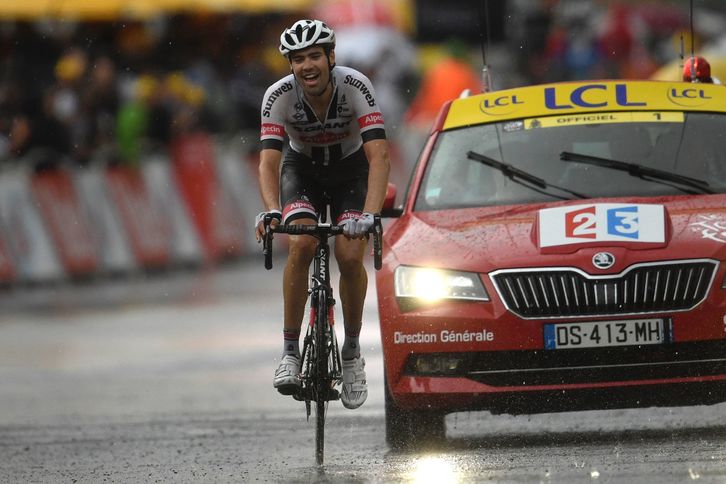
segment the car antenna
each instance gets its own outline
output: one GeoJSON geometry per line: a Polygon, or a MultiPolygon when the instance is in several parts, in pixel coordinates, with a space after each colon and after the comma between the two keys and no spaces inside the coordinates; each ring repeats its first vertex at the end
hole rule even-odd
{"type": "Polygon", "coordinates": [[[691,83],[695,83],[697,80],[697,75],[695,67],[695,56],[694,47],[695,41],[693,5],[693,0],[690,0],[690,10],[689,15],[690,19],[690,38],[691,56],[689,60],[690,64],[691,83]]]}
{"type": "Polygon", "coordinates": [[[490,31],[488,9],[488,0],[482,0],[480,4],[479,13],[479,21],[482,61],[482,92],[486,93],[493,91],[491,75],[489,67],[486,61],[486,51],[490,45],[490,31]],[[484,33],[482,29],[486,29],[486,40],[485,42],[484,33]]]}

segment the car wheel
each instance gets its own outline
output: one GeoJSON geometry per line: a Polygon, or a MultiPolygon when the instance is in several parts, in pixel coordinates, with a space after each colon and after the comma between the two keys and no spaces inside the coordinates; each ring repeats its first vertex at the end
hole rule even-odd
{"type": "Polygon", "coordinates": [[[445,440],[445,413],[434,411],[405,410],[397,406],[390,392],[386,377],[384,378],[385,398],[386,443],[393,449],[419,449],[423,447],[431,447],[441,443],[445,440]]]}

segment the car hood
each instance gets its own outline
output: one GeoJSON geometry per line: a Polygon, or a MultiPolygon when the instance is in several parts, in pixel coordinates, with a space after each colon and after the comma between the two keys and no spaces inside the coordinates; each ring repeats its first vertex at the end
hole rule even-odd
{"type": "Polygon", "coordinates": [[[695,195],[632,199],[584,200],[561,203],[473,208],[439,211],[415,212],[406,214],[386,230],[386,241],[398,264],[436,267],[483,272],[504,268],[572,265],[592,268],[593,256],[604,251],[612,253],[617,261],[607,272],[618,272],[632,263],[640,261],[697,258],[711,258],[722,259],[726,254],[726,195],[695,195]],[[553,209],[562,211],[595,205],[608,207],[620,204],[643,205],[662,207],[663,241],[583,240],[544,247],[539,233],[542,229],[540,219],[544,211],[553,209]]]}

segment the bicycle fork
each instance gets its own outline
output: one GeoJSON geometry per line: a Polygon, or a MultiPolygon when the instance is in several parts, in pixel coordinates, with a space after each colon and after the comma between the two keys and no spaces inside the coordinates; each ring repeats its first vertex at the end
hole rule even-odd
{"type": "Polygon", "coordinates": [[[314,268],[309,291],[310,301],[309,322],[304,341],[303,351],[304,359],[303,391],[300,399],[305,401],[307,418],[311,416],[311,402],[321,400],[325,402],[339,399],[339,392],[334,388],[342,380],[342,367],[338,345],[334,327],[334,311],[335,301],[328,271],[329,255],[329,247],[327,243],[318,245],[316,257],[314,259],[314,268]],[[325,375],[320,375],[314,364],[320,351],[324,356],[327,362],[327,370],[325,375]],[[321,348],[316,342],[316,324],[323,324],[324,340],[321,348]],[[325,389],[316,391],[312,380],[324,379],[324,384],[317,387],[325,389]],[[318,312],[321,306],[327,311],[327,318],[320,318],[318,312]]]}

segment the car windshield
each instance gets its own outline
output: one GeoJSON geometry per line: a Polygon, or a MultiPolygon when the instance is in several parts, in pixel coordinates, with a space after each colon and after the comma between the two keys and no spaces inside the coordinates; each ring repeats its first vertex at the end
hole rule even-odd
{"type": "Polygon", "coordinates": [[[546,117],[470,126],[441,133],[433,149],[417,199],[416,210],[434,210],[469,207],[546,202],[574,198],[677,195],[687,193],[726,193],[726,115],[717,113],[652,112],[620,112],[546,117]],[[588,157],[601,158],[598,163],[588,162],[588,157]]]}

